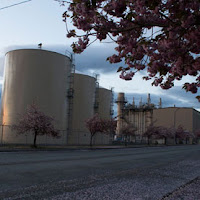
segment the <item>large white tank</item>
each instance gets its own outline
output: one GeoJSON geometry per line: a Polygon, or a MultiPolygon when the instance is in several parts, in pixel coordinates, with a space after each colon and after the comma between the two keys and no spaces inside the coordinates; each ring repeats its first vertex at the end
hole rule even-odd
{"type": "Polygon", "coordinates": [[[53,52],[37,49],[23,49],[7,52],[5,59],[5,63],[4,80],[2,96],[1,117],[2,122],[4,125],[1,131],[1,141],[5,143],[30,144],[34,142],[31,134],[26,135],[18,135],[16,138],[16,134],[8,128],[11,125],[16,124],[20,113],[24,113],[28,105],[35,101],[41,110],[45,113],[54,117],[56,126],[57,129],[61,130],[61,137],[58,139],[53,139],[45,136],[39,137],[37,143],[50,144],[67,144],[67,108],[68,104],[67,99],[67,94],[71,62],[69,58],[63,55],[53,52]]]}
{"type": "MultiPolygon", "coordinates": [[[[112,101],[112,91],[104,88],[97,88],[96,94],[97,96],[96,100],[97,102],[98,107],[97,111],[100,117],[100,118],[105,119],[111,119],[111,113],[112,107],[111,109],[112,101]]],[[[101,134],[103,133],[99,133],[95,135],[94,140],[94,144],[107,144],[111,143],[112,139],[112,137],[111,135],[101,134]]]]}
{"type": "Polygon", "coordinates": [[[111,117],[111,113],[112,107],[111,109],[112,99],[112,91],[105,88],[97,88],[98,100],[97,98],[98,104],[98,113],[101,118],[106,119],[110,119],[111,117]]]}
{"type": "Polygon", "coordinates": [[[95,90],[95,78],[87,75],[79,74],[74,74],[74,89],[73,104],[69,106],[73,107],[72,108],[72,114],[68,117],[72,117],[72,124],[70,132],[68,135],[68,144],[73,145],[71,144],[84,145],[88,145],[90,140],[90,134],[88,129],[86,128],[85,123],[86,120],[94,115],[94,110],[95,90]]]}

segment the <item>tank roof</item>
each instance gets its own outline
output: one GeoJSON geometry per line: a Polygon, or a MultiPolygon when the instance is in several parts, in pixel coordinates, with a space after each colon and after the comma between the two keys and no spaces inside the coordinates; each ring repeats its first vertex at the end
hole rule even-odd
{"type": "Polygon", "coordinates": [[[112,91],[109,89],[105,88],[101,86],[100,85],[98,89],[103,90],[112,91]]]}
{"type": "Polygon", "coordinates": [[[29,48],[31,49],[27,49],[21,48],[23,49],[19,49],[11,50],[5,53],[5,55],[11,52],[18,51],[38,51],[47,52],[55,54],[62,56],[64,56],[70,59],[69,57],[63,54],[53,51],[42,49],[35,49],[29,48]]]}
{"type": "Polygon", "coordinates": [[[80,73],[74,73],[74,75],[82,76],[87,77],[89,77],[95,79],[95,77],[84,74],[80,73]]]}

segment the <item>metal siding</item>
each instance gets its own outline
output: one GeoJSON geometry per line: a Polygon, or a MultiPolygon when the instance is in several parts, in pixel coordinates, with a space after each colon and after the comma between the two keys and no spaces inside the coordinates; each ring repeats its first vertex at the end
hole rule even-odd
{"type": "Polygon", "coordinates": [[[181,125],[187,130],[192,132],[193,123],[192,108],[187,108],[171,107],[173,108],[168,108],[154,109],[153,112],[153,121],[155,121],[154,125],[156,126],[173,127],[178,128],[179,125],[181,125]]]}
{"type": "Polygon", "coordinates": [[[195,132],[195,131],[200,129],[200,112],[199,112],[195,110],[193,110],[193,132],[195,132]]]}

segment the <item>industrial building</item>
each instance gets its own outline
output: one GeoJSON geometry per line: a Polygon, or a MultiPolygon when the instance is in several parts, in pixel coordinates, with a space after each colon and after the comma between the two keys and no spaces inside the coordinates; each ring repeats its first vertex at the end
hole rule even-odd
{"type": "MultiPolygon", "coordinates": [[[[26,110],[27,106],[35,102],[36,102],[41,111],[50,116],[54,117],[55,121],[55,126],[60,132],[61,137],[57,139],[45,136],[38,136],[37,144],[54,145],[88,145],[89,143],[90,134],[85,125],[85,121],[96,113],[99,113],[100,117],[107,119],[111,118],[112,114],[113,98],[112,90],[99,87],[97,77],[93,77],[86,75],[75,73],[75,69],[72,57],[49,51],[38,49],[21,49],[8,52],[5,57],[4,78],[4,82],[2,92],[1,119],[0,144],[33,144],[33,138],[32,134],[25,134],[17,135],[10,127],[17,123],[20,114],[23,114],[26,110]]],[[[113,139],[108,136],[100,134],[94,138],[94,144],[107,144],[113,139]]]]}
{"type": "Polygon", "coordinates": [[[150,94],[148,94],[147,100],[146,104],[139,103],[139,105],[135,105],[134,98],[132,104],[127,104],[127,101],[123,93],[119,93],[116,101],[118,109],[117,114],[117,128],[116,133],[118,138],[122,137],[121,136],[121,132],[122,128],[128,124],[131,124],[136,130],[135,134],[138,135],[134,139],[141,140],[143,134],[147,129],[149,125],[157,126],[161,126],[169,128],[174,127],[172,128],[177,128],[181,125],[186,131],[193,133],[200,128],[200,112],[193,108],[185,107],[170,107],[162,108],[162,102],[160,98],[158,107],[155,106],[155,104],[151,103],[150,94]]]}
{"type": "MultiPolygon", "coordinates": [[[[50,145],[88,145],[90,140],[90,134],[85,125],[85,121],[97,112],[102,119],[110,119],[113,114],[113,91],[100,87],[98,81],[98,76],[94,77],[82,74],[75,73],[75,68],[72,57],[53,52],[40,49],[21,49],[8,52],[5,57],[4,78],[4,82],[2,90],[2,97],[0,121],[1,125],[0,134],[0,144],[33,144],[33,134],[25,134],[17,135],[10,127],[18,122],[19,115],[25,113],[27,106],[35,102],[44,113],[55,118],[55,126],[60,132],[60,138],[54,138],[46,136],[38,136],[37,144],[50,145]]],[[[188,131],[193,133],[200,128],[200,113],[196,110],[192,108],[170,107],[166,108],[162,108],[162,102],[160,98],[157,108],[151,101],[150,94],[148,94],[147,103],[143,104],[141,101],[137,106],[133,98],[133,103],[128,104],[123,92],[119,93],[116,101],[117,105],[117,125],[116,134],[117,138],[121,138],[121,131],[122,127],[128,124],[132,124],[136,129],[136,135],[135,140],[141,140],[143,134],[151,123],[155,126],[173,127],[176,128],[181,125],[188,131]]],[[[93,144],[111,144],[113,140],[113,135],[99,134],[94,135],[93,144]]]]}
{"type": "Polygon", "coordinates": [[[181,125],[184,129],[192,133],[194,133],[196,130],[200,129],[200,112],[194,109],[195,108],[185,107],[169,107],[165,108],[153,109],[153,120],[156,126],[172,127],[177,128],[181,125]]]}

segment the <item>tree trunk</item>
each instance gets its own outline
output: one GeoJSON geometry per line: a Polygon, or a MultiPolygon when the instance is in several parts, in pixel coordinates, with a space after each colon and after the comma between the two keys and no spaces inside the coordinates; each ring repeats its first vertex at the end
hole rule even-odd
{"type": "Polygon", "coordinates": [[[127,146],[127,139],[125,139],[125,146],[127,146]]]}
{"type": "Polygon", "coordinates": [[[90,147],[92,147],[92,143],[93,135],[91,133],[90,140],[90,147]]]}
{"type": "Polygon", "coordinates": [[[137,143],[136,139],[136,135],[134,135],[134,143],[136,144],[137,143]]]}
{"type": "Polygon", "coordinates": [[[150,145],[150,137],[146,137],[148,138],[148,145],[150,145]]]}
{"type": "Polygon", "coordinates": [[[127,136],[125,136],[125,146],[127,146],[127,136]]]}
{"type": "Polygon", "coordinates": [[[175,136],[175,144],[177,144],[177,136],[175,136]]]}
{"type": "Polygon", "coordinates": [[[165,145],[167,145],[167,138],[165,136],[164,141],[165,145]]]}
{"type": "Polygon", "coordinates": [[[38,147],[36,145],[37,134],[37,131],[35,131],[34,138],[34,146],[33,144],[34,148],[38,147]]]}
{"type": "Polygon", "coordinates": [[[140,142],[141,145],[143,141],[143,137],[142,135],[140,142]]]}

